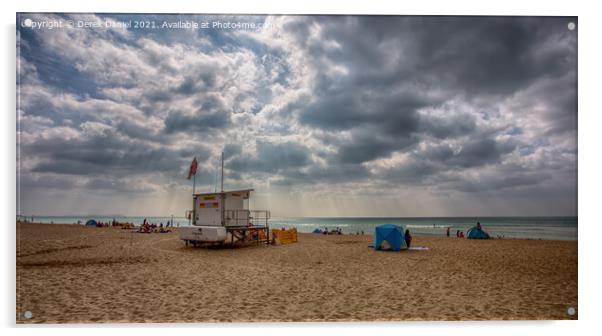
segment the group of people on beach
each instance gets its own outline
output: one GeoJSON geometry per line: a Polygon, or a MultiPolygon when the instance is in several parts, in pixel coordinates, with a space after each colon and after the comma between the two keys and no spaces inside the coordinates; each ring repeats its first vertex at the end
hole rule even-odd
{"type": "MultiPolygon", "coordinates": [[[[132,223],[126,222],[120,222],[115,219],[113,219],[113,220],[105,222],[100,221],[96,221],[96,222],[95,226],[100,228],[115,227],[120,227],[123,229],[131,229],[135,227],[136,226],[132,223]]],[[[79,221],[76,223],[81,225],[81,221],[77,220],[79,221]]]]}
{"type": "Polygon", "coordinates": [[[165,233],[170,232],[172,231],[168,228],[171,226],[172,228],[174,224],[169,221],[168,220],[166,224],[165,227],[161,221],[159,225],[158,225],[154,223],[149,223],[145,217],[142,224],[139,228],[137,232],[144,233],[165,233]]]}
{"type": "MultiPolygon", "coordinates": [[[[459,238],[465,238],[465,236],[464,231],[460,230],[456,230],[456,237],[459,238]]],[[[476,227],[477,230],[482,230],[482,227],[480,222],[477,222],[476,227]]],[[[447,227],[446,234],[447,237],[450,237],[450,227],[447,227]]],[[[484,235],[488,238],[489,238],[489,233],[488,235],[485,231],[484,235]]]]}
{"type": "MultiPolygon", "coordinates": [[[[464,238],[464,232],[460,230],[456,230],[456,237],[459,238],[464,238]]],[[[447,227],[446,234],[447,237],[450,237],[450,227],[447,227]]]]}
{"type": "Polygon", "coordinates": [[[337,227],[331,230],[330,230],[326,227],[323,229],[315,229],[317,230],[313,232],[316,233],[320,233],[324,235],[342,235],[343,233],[341,228],[337,227]]]}
{"type": "Polygon", "coordinates": [[[338,227],[329,231],[328,228],[325,227],[322,233],[322,234],[329,235],[342,235],[342,229],[338,227]]]}

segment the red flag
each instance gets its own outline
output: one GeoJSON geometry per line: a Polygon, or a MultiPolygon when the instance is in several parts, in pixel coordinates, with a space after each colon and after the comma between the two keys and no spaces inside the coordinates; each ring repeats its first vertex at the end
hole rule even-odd
{"type": "Polygon", "coordinates": [[[196,156],[191,163],[188,176],[187,178],[189,179],[193,176],[196,175],[198,163],[197,164],[196,156]]]}

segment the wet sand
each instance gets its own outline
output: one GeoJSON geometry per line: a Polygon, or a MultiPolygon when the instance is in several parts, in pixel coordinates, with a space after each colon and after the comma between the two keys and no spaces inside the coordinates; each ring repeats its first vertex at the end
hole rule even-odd
{"type": "Polygon", "coordinates": [[[414,237],[413,245],[431,247],[430,251],[379,252],[369,248],[371,236],[332,236],[300,234],[298,244],[216,249],[186,247],[175,233],[138,234],[116,228],[90,228],[76,225],[18,224],[17,228],[17,323],[162,322],[230,322],[458,320],[494,320],[577,319],[567,314],[568,307],[577,307],[577,242],[505,239],[484,241],[439,237],[414,237]],[[24,311],[31,311],[31,319],[23,318],[24,311]]]}

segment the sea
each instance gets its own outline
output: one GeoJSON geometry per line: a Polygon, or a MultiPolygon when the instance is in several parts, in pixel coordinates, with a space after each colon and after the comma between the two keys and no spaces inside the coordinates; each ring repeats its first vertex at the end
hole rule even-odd
{"type": "MultiPolygon", "coordinates": [[[[269,222],[271,228],[296,228],[300,232],[312,232],[316,229],[328,230],[339,229],[345,234],[372,234],[376,226],[388,223],[399,225],[408,230],[414,235],[433,236],[445,236],[449,226],[451,236],[455,238],[457,230],[465,232],[479,221],[484,230],[495,238],[509,238],[576,241],[578,237],[578,217],[394,217],[390,218],[382,217],[272,217],[269,222]]],[[[33,222],[53,224],[84,224],[91,219],[102,222],[110,222],[114,219],[120,222],[127,222],[139,225],[146,219],[149,223],[164,224],[172,221],[172,217],[110,216],[33,216],[33,222]]],[[[189,220],[184,217],[173,217],[173,226],[190,226],[189,220]]],[[[32,220],[31,216],[20,216],[24,219],[32,220]]]]}

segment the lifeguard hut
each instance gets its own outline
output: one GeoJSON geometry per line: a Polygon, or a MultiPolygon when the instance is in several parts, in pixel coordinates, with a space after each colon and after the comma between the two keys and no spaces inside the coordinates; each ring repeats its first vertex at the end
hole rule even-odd
{"type": "Polygon", "coordinates": [[[266,210],[250,210],[249,206],[252,189],[238,190],[193,194],[193,209],[190,213],[192,220],[192,226],[179,228],[180,239],[184,240],[186,244],[198,245],[206,243],[224,243],[229,239],[232,245],[249,242],[262,243],[269,243],[269,226],[270,212],[266,210]]]}

